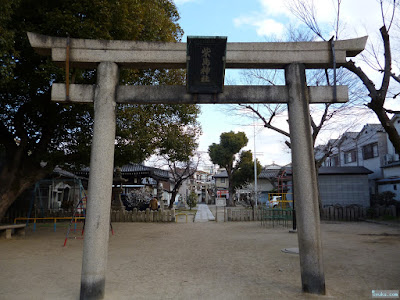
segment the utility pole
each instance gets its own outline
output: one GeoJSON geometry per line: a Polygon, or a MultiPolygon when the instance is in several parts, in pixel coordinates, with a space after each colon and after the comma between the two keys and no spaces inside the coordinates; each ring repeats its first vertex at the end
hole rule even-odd
{"type": "Polygon", "coordinates": [[[255,201],[255,206],[257,209],[258,197],[257,180],[257,171],[256,154],[256,122],[256,118],[254,115],[254,183],[255,201]]]}

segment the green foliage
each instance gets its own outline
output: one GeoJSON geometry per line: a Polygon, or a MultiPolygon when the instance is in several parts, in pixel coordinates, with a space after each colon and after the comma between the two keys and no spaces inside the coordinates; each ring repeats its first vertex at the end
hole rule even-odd
{"type": "Polygon", "coordinates": [[[371,206],[382,205],[386,206],[393,205],[398,205],[398,201],[397,201],[394,199],[396,195],[392,192],[390,191],[386,191],[381,193],[372,195],[371,198],[371,206]]]}
{"type": "Polygon", "coordinates": [[[194,207],[196,207],[197,203],[197,196],[195,192],[194,191],[190,191],[192,192],[190,193],[188,198],[187,203],[190,208],[190,210],[194,207]]]}
{"type": "Polygon", "coordinates": [[[243,147],[247,145],[248,140],[244,132],[235,133],[232,131],[226,133],[222,133],[220,137],[220,143],[218,144],[213,143],[209,148],[208,152],[211,159],[213,163],[225,167],[227,170],[232,168],[235,158],[235,156],[243,147]]]}
{"type": "MultiPolygon", "coordinates": [[[[254,180],[254,161],[252,156],[252,152],[250,151],[243,151],[240,153],[240,157],[235,169],[232,180],[233,181],[233,185],[235,189],[240,188],[248,184],[254,180]]],[[[257,177],[260,174],[262,167],[258,160],[256,162],[257,177]]]]}
{"type": "MultiPolygon", "coordinates": [[[[232,195],[234,194],[234,190],[250,182],[253,177],[254,179],[254,164],[251,151],[245,151],[241,152],[237,161],[236,160],[237,155],[243,147],[247,145],[248,140],[244,132],[235,133],[232,131],[226,133],[222,133],[220,137],[220,143],[218,144],[213,143],[209,148],[208,152],[211,159],[214,164],[218,164],[226,169],[228,175],[229,185],[229,191],[230,197],[228,201],[228,206],[232,205],[232,195]]],[[[257,162],[257,173],[261,173],[261,166],[259,162],[257,162]]]]}
{"type": "MultiPolygon", "coordinates": [[[[9,156],[13,156],[16,139],[24,148],[24,157],[36,164],[42,160],[59,164],[65,163],[88,164],[92,132],[93,112],[91,105],[64,105],[50,102],[50,82],[64,82],[65,77],[64,71],[53,64],[48,57],[44,57],[34,53],[27,40],[26,30],[52,36],[70,36],[74,38],[113,39],[172,42],[180,40],[183,32],[178,23],[179,15],[173,2],[168,0],[63,0],[57,1],[8,0],[0,2],[0,74],[0,144],[4,145],[9,156]]],[[[195,105],[119,105],[118,109],[116,159],[116,163],[121,164],[128,161],[141,162],[155,152],[174,152],[176,157],[182,154],[179,149],[186,150],[185,156],[196,147],[195,141],[200,131],[196,119],[200,109],[195,105]],[[187,150],[181,147],[182,140],[188,145],[187,150]]],[[[120,76],[121,84],[182,84],[184,80],[184,72],[180,70],[122,70],[120,76]]],[[[96,70],[71,69],[72,82],[92,84],[96,82],[96,70]]]]}
{"type": "MultiPolygon", "coordinates": [[[[0,218],[16,196],[33,181],[47,172],[51,172],[56,164],[62,167],[88,165],[91,145],[93,118],[93,105],[74,105],[54,103],[50,99],[50,87],[53,82],[65,82],[65,71],[53,63],[49,57],[41,56],[34,52],[27,39],[27,31],[53,36],[77,38],[173,42],[180,41],[183,32],[178,23],[179,15],[172,0],[41,0],[1,0],[0,6],[0,147],[5,163],[0,170],[0,201],[7,201],[6,205],[0,205],[0,218]],[[5,200],[5,196],[11,188],[16,192],[5,200]],[[40,168],[40,161],[48,162],[46,168],[40,168]]],[[[200,131],[196,118],[199,112],[199,107],[195,105],[118,105],[116,141],[115,164],[120,165],[127,162],[141,162],[154,153],[168,153],[177,158],[188,157],[196,146],[196,139],[200,131]]],[[[181,70],[120,70],[120,84],[183,84],[185,79],[185,72],[181,70]]],[[[76,68],[71,68],[69,76],[72,83],[85,84],[94,84],[96,80],[96,70],[83,70],[76,68]]]]}

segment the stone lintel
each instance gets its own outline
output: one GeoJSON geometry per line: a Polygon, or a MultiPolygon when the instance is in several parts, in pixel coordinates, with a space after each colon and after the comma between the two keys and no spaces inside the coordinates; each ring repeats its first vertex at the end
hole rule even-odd
{"type": "MultiPolygon", "coordinates": [[[[186,68],[187,55],[186,50],[186,43],[146,42],[131,41],[78,39],[70,38],[70,66],[96,68],[97,64],[104,61],[112,61],[123,67],[136,68],[186,68]]],[[[306,68],[332,68],[332,54],[330,42],[276,42],[272,43],[227,43],[226,68],[259,68],[270,69],[283,68],[292,63],[303,63],[306,68]]],[[[31,44],[40,54],[47,55],[51,54],[54,61],[62,63],[66,61],[66,38],[52,37],[28,32],[28,37],[31,44]]],[[[336,66],[346,63],[346,57],[353,57],[364,49],[367,37],[335,41],[336,66]]]]}
{"type": "MultiPolygon", "coordinates": [[[[250,103],[288,103],[288,90],[286,86],[225,86],[223,93],[214,95],[206,94],[188,94],[186,90],[186,86],[119,86],[117,89],[117,102],[129,104],[188,104],[192,103],[205,104],[227,104],[250,103]]],[[[77,103],[89,103],[93,102],[96,86],[94,85],[83,85],[71,84],[69,92],[70,101],[77,103]]],[[[333,94],[334,87],[328,86],[308,86],[309,102],[314,104],[321,103],[334,103],[333,94]]],[[[66,102],[66,84],[54,83],[52,87],[52,101],[59,102],[66,102]]],[[[348,90],[347,86],[337,86],[337,98],[336,102],[343,103],[348,101],[348,90]]]]}

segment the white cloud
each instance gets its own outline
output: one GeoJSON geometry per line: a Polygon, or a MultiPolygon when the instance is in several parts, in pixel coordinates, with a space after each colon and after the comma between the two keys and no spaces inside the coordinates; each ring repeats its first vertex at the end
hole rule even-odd
{"type": "Polygon", "coordinates": [[[257,28],[257,34],[260,36],[273,36],[282,37],[284,33],[285,27],[283,24],[276,21],[272,19],[266,19],[254,23],[257,28]]]}
{"type": "Polygon", "coordinates": [[[258,36],[266,36],[264,37],[273,36],[282,37],[285,28],[284,24],[279,22],[274,19],[270,18],[265,18],[265,14],[252,14],[254,15],[241,16],[234,19],[233,22],[235,27],[241,27],[246,25],[250,26],[255,27],[258,36]]]}
{"type": "MultiPolygon", "coordinates": [[[[258,11],[249,12],[234,19],[233,22],[236,27],[241,27],[246,25],[254,27],[258,35],[263,36],[269,36],[274,35],[280,37],[284,33],[285,23],[298,24],[300,22],[290,11],[289,6],[293,0],[259,0],[260,10],[258,11]]],[[[341,32],[342,38],[348,38],[370,34],[377,31],[382,25],[381,15],[379,2],[375,0],[363,0],[361,5],[359,1],[342,1],[340,12],[340,20],[343,27],[341,32]]],[[[334,25],[337,12],[335,5],[336,1],[328,0],[320,0],[316,1],[308,0],[307,2],[315,4],[315,13],[318,24],[323,27],[324,25],[328,28],[334,25]]],[[[388,14],[391,12],[388,9],[388,14]]]]}
{"type": "Polygon", "coordinates": [[[285,6],[282,1],[272,0],[259,0],[261,7],[259,11],[240,16],[234,19],[233,22],[236,27],[241,27],[246,25],[254,27],[257,33],[257,35],[267,37],[273,36],[280,37],[283,35],[285,26],[282,22],[282,17],[286,18],[291,15],[285,6]]]}

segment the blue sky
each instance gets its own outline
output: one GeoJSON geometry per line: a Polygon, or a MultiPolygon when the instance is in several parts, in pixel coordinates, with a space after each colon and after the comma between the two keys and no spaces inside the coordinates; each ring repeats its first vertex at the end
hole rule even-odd
{"type": "MultiPolygon", "coordinates": [[[[202,36],[228,36],[228,42],[264,42],[276,38],[284,39],[286,25],[298,26],[299,22],[288,9],[289,0],[175,0],[181,18],[179,23],[185,32],[182,42],[186,42],[187,35],[202,36]]],[[[254,129],[250,120],[246,122],[237,118],[223,105],[211,105],[202,105],[202,113],[200,120],[203,130],[199,150],[206,152],[210,144],[219,142],[219,137],[222,132],[233,131],[245,131],[249,139],[248,149],[254,150],[254,129]]],[[[345,26],[342,32],[342,38],[351,38],[369,35],[370,40],[377,36],[378,30],[382,25],[379,5],[377,0],[342,0],[341,18],[345,26]]],[[[285,141],[284,137],[262,127],[259,122],[256,132],[256,147],[257,157],[264,166],[273,162],[283,165],[290,162],[290,154],[283,142],[285,141]]],[[[334,0],[319,0],[315,2],[317,6],[317,17],[323,28],[329,30],[335,15],[334,0]]],[[[226,69],[226,84],[246,84],[240,72],[226,69]]],[[[358,121],[377,123],[372,114],[358,121]]],[[[282,117],[279,121],[282,126],[287,128],[286,118],[282,117]]],[[[335,134],[331,132],[324,139],[330,139],[335,134]]]]}

